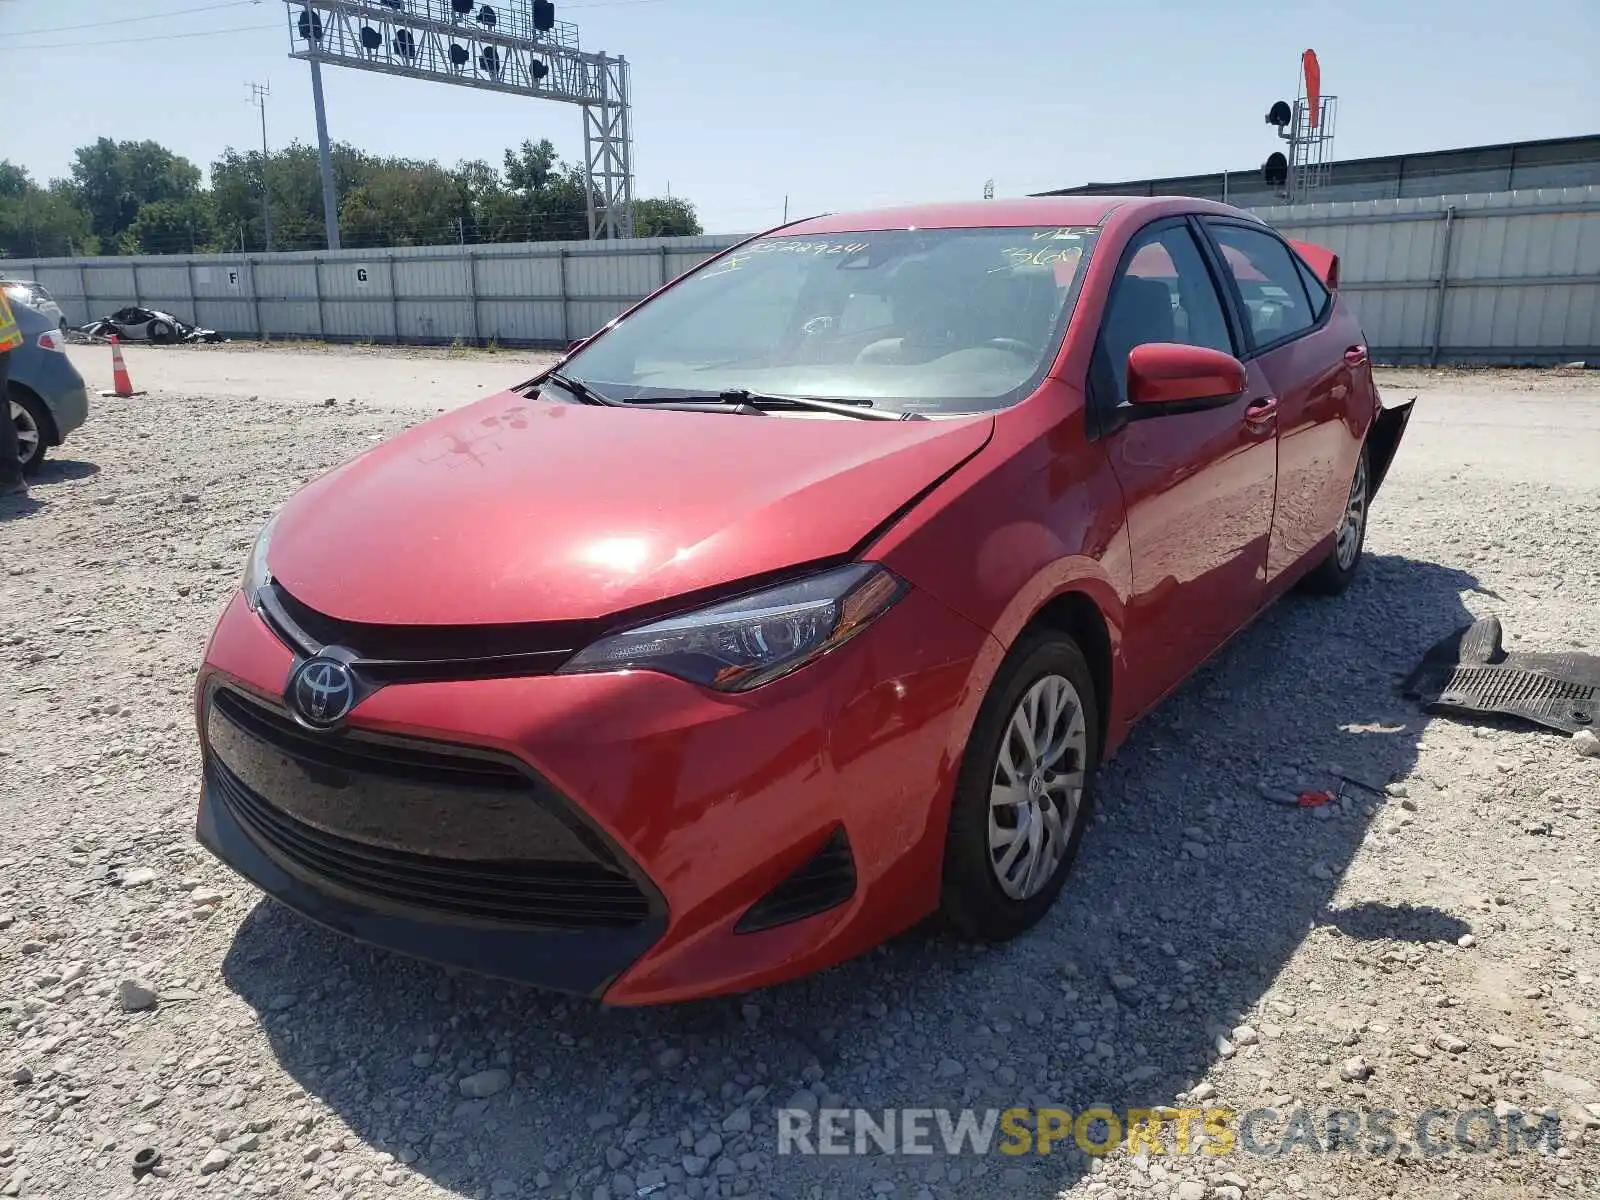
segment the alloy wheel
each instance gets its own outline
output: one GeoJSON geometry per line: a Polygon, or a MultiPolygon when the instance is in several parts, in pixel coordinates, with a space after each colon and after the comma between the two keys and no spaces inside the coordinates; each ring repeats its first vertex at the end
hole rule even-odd
{"type": "Polygon", "coordinates": [[[1047,674],[1035,682],[1018,702],[1003,734],[991,783],[988,842],[990,863],[1002,891],[1013,900],[1024,901],[1039,893],[1049,882],[1064,857],[1078,821],[1083,796],[1088,755],[1087,730],[1082,700],[1072,682],[1058,674],[1047,674]]]}
{"type": "Polygon", "coordinates": [[[36,454],[42,437],[42,433],[32,414],[25,407],[13,400],[9,402],[10,416],[16,429],[19,461],[26,463],[36,454]]]}
{"type": "Polygon", "coordinates": [[[1336,542],[1336,560],[1341,571],[1348,571],[1353,565],[1360,549],[1366,516],[1368,475],[1366,454],[1359,457],[1346,508],[1337,531],[1336,542]]]}

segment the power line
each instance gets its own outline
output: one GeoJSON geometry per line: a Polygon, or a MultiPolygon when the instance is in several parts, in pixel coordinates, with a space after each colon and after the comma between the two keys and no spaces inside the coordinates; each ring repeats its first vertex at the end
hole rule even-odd
{"type": "Polygon", "coordinates": [[[214,36],[281,28],[278,24],[273,24],[171,34],[154,35],[130,38],[118,38],[96,41],[79,41],[28,45],[16,48],[29,51],[58,48],[82,48],[107,45],[124,45],[137,43],[214,36]]]}
{"type": "Polygon", "coordinates": [[[221,3],[212,3],[201,6],[170,10],[138,16],[121,18],[78,25],[45,28],[32,30],[14,31],[8,34],[8,38],[34,36],[146,21],[173,16],[181,16],[249,5],[258,6],[262,0],[225,0],[221,3]]]}

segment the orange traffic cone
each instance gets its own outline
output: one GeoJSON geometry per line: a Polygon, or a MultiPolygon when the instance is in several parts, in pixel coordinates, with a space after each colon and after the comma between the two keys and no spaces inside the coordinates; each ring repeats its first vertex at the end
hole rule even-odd
{"type": "Polygon", "coordinates": [[[102,396],[113,396],[126,398],[144,394],[134,390],[129,373],[123,358],[117,334],[110,335],[113,367],[113,390],[101,393],[102,396]]]}

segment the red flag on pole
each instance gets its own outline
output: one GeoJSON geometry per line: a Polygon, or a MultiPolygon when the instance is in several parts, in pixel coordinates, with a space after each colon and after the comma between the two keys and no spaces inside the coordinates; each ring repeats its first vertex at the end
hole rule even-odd
{"type": "Polygon", "coordinates": [[[1302,66],[1305,83],[1309,127],[1314,130],[1318,128],[1320,117],[1320,67],[1315,51],[1307,48],[1302,54],[1302,66]]]}

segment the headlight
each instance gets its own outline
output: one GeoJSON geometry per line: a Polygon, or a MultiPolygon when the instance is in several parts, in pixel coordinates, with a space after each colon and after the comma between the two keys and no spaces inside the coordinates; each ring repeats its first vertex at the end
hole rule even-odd
{"type": "Polygon", "coordinates": [[[241,589],[252,612],[257,610],[256,592],[272,580],[267,564],[267,552],[276,520],[276,516],[266,523],[258,535],[247,560],[241,582],[241,589]]]}
{"type": "Polygon", "coordinates": [[[894,604],[906,592],[906,585],[880,564],[860,563],[830,570],[693,612],[609,636],[586,648],[561,668],[562,675],[635,669],[657,671],[724,692],[744,692],[793,671],[848,641],[894,604]]]}

